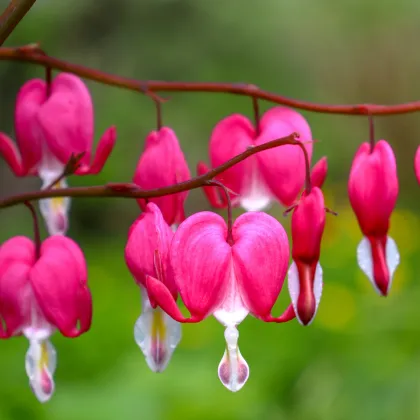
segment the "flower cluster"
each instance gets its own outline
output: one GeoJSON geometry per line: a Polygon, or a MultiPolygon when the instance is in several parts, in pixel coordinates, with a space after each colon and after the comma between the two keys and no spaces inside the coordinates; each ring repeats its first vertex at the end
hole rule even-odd
{"type": "MultiPolygon", "coordinates": [[[[223,171],[211,182],[203,183],[203,190],[213,208],[228,210],[227,221],[214,212],[204,211],[186,217],[184,207],[189,191],[137,199],[141,212],[130,228],[125,249],[125,263],[141,291],[142,311],[134,326],[134,337],[150,368],[156,372],[164,371],[181,338],[181,323],[199,323],[212,314],[225,328],[226,349],[218,367],[219,380],[231,391],[238,391],[248,379],[250,368],[238,349],[238,326],[249,314],[265,322],[283,323],[296,318],[303,325],[309,325],[314,319],[322,296],[323,274],[320,262],[322,239],[326,222],[326,209],[322,189],[327,173],[327,158],[323,158],[310,168],[313,146],[312,130],[304,117],[294,110],[279,106],[270,109],[253,123],[240,113],[232,115],[217,123],[210,137],[209,152],[211,167],[216,168],[249,149],[296,133],[300,141],[256,153],[223,171]],[[273,202],[277,202],[291,212],[291,249],[286,231],[278,220],[263,212],[273,202]],[[286,276],[291,303],[280,317],[271,312],[281,292],[286,276]],[[239,206],[247,210],[234,221],[231,215],[231,206],[239,206]],[[185,317],[176,303],[180,299],[191,315],[185,317]]],[[[24,237],[14,237],[0,246],[0,339],[23,334],[31,342],[26,358],[26,368],[32,390],[40,401],[47,401],[53,393],[56,353],[48,338],[58,329],[65,337],[76,337],[90,329],[93,303],[87,285],[86,263],[80,247],[65,235],[68,225],[69,198],[49,198],[40,201],[40,209],[50,235],[42,244],[24,237]]],[[[73,157],[78,155],[78,164],[71,173],[82,175],[99,173],[114,146],[116,134],[114,126],[107,130],[99,142],[95,156],[91,159],[93,135],[93,107],[89,92],[83,82],[74,75],[61,73],[49,84],[37,79],[25,83],[17,97],[15,115],[15,132],[18,149],[6,134],[0,133],[0,153],[17,176],[40,176],[43,190],[66,186],[67,164],[73,157]]],[[[396,203],[399,188],[395,157],[391,147],[384,139],[361,144],[354,158],[348,184],[350,202],[364,236],[357,250],[357,262],[380,295],[388,295],[399,258],[396,243],[388,235],[391,215],[396,203]]],[[[147,136],[144,149],[134,173],[133,182],[140,189],[157,189],[191,180],[191,174],[175,132],[170,127],[161,127],[147,136]]],[[[415,156],[415,172],[420,184],[420,147],[415,156]]],[[[197,166],[198,175],[208,174],[210,168],[200,161],[197,166]]]]}

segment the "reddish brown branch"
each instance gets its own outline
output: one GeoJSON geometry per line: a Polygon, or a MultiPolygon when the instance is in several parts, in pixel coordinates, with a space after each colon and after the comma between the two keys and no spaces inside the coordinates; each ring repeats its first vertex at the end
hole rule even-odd
{"type": "Polygon", "coordinates": [[[238,155],[221,165],[211,170],[205,174],[180,183],[157,189],[143,190],[132,184],[113,184],[98,186],[49,189],[26,193],[13,196],[0,200],[0,208],[4,208],[30,201],[35,201],[46,198],[59,197],[114,197],[137,198],[145,198],[156,197],[180,192],[197,188],[204,186],[207,182],[226,170],[250,156],[261,151],[288,144],[301,146],[300,141],[296,140],[297,133],[294,133],[286,137],[278,139],[256,146],[249,147],[242,153],[238,155]]]}
{"type": "Polygon", "coordinates": [[[9,4],[3,13],[0,17],[0,45],[2,45],[17,25],[22,19],[32,6],[36,0],[11,0],[9,4]]]}
{"type": "Polygon", "coordinates": [[[147,81],[136,80],[106,73],[79,65],[69,63],[40,53],[36,46],[26,46],[19,48],[0,48],[0,60],[7,60],[28,62],[75,74],[81,77],[106,84],[137,91],[141,90],[150,95],[157,91],[202,92],[226,93],[247,96],[272,102],[278,104],[315,112],[336,114],[371,115],[385,115],[415,112],[420,110],[420,101],[391,105],[360,104],[348,105],[334,105],[320,104],[296,100],[262,90],[251,84],[242,84],[193,82],[147,81]]]}

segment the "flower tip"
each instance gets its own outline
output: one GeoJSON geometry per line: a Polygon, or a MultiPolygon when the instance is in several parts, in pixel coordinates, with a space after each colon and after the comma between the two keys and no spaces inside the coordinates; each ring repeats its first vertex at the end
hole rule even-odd
{"type": "Polygon", "coordinates": [[[248,379],[249,375],[249,367],[247,363],[240,353],[237,343],[239,336],[238,330],[234,326],[230,326],[225,329],[226,349],[218,368],[218,376],[223,385],[232,392],[237,392],[242,388],[248,379]]]}

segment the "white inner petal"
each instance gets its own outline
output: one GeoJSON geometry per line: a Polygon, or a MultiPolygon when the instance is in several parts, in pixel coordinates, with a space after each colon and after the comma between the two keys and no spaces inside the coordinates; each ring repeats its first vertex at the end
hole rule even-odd
{"type": "Polygon", "coordinates": [[[243,302],[241,297],[233,267],[231,263],[230,272],[229,284],[225,298],[222,304],[213,314],[216,319],[222,324],[227,327],[230,326],[235,326],[242,322],[249,313],[243,302]]]}
{"type": "Polygon", "coordinates": [[[150,369],[155,372],[162,372],[167,366],[175,349],[180,341],[182,335],[180,323],[174,320],[159,308],[153,309],[151,306],[145,289],[141,286],[142,294],[142,312],[135,324],[134,331],[135,340],[145,356],[146,361],[150,369]]]}
{"type": "Polygon", "coordinates": [[[241,191],[240,202],[241,206],[247,211],[260,211],[268,208],[272,200],[272,195],[270,190],[266,184],[259,171],[257,159],[253,159],[253,166],[252,170],[245,180],[243,187],[243,191],[241,191]]]}
{"type": "MultiPolygon", "coordinates": [[[[47,228],[49,235],[65,234],[68,228],[68,214],[71,201],[69,197],[56,197],[54,198],[39,200],[39,207],[47,228]]],[[[62,173],[60,171],[55,177],[50,174],[42,178],[43,182],[42,189],[49,187],[54,180],[62,173]]],[[[53,188],[65,188],[68,186],[66,180],[62,178],[53,188]]]]}
{"type": "Polygon", "coordinates": [[[22,331],[25,337],[30,341],[34,340],[39,341],[47,340],[53,333],[56,328],[48,322],[42,312],[33,294],[32,288],[27,288],[25,296],[22,300],[26,306],[22,307],[22,312],[27,314],[26,324],[22,331]]]}

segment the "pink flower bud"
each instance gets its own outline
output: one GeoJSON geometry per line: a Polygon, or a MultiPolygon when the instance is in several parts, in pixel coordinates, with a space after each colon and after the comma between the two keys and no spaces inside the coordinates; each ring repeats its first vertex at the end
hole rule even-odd
{"type": "Polygon", "coordinates": [[[318,187],[313,187],[309,193],[304,192],[294,210],[292,217],[292,237],[293,241],[292,252],[292,257],[293,261],[288,274],[289,291],[297,318],[303,325],[307,325],[313,320],[320,301],[322,290],[322,269],[319,263],[321,242],[322,237],[325,225],[325,209],[324,200],[322,192],[318,187]]]}
{"type": "Polygon", "coordinates": [[[391,147],[385,140],[379,140],[372,151],[368,143],[362,143],[356,154],[351,169],[348,186],[350,202],[357,218],[364,237],[358,248],[358,264],[368,277],[378,292],[383,295],[387,295],[390,289],[394,272],[399,262],[399,255],[394,240],[388,236],[391,214],[395,206],[399,190],[395,157],[391,147]]]}

